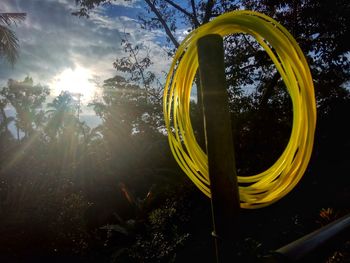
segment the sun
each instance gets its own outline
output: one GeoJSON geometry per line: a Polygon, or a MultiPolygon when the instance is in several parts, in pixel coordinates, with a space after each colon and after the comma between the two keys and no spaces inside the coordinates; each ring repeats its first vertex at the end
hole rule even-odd
{"type": "Polygon", "coordinates": [[[76,95],[80,94],[82,102],[88,102],[92,100],[96,90],[96,86],[91,80],[93,76],[91,71],[85,68],[79,66],[72,69],[73,68],[68,68],[64,70],[60,73],[54,77],[51,86],[54,95],[57,96],[63,91],[68,91],[76,95]]]}

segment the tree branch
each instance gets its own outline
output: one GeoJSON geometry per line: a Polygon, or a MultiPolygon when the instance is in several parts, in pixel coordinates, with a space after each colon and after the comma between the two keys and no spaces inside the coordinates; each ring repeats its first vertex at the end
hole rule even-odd
{"type": "Polygon", "coordinates": [[[177,4],[173,2],[170,0],[163,0],[178,10],[186,15],[192,19],[193,19],[193,15],[192,14],[188,12],[183,8],[177,4]]]}
{"type": "Polygon", "coordinates": [[[13,66],[16,61],[18,57],[19,42],[13,31],[6,27],[0,24],[0,35],[1,39],[0,44],[0,57],[5,56],[12,66],[13,66]]]}
{"type": "Polygon", "coordinates": [[[245,41],[249,46],[252,50],[252,51],[256,53],[257,52],[259,51],[250,43],[248,39],[247,39],[245,34],[242,34],[245,41]]]}
{"type": "Polygon", "coordinates": [[[194,0],[191,0],[192,11],[193,13],[193,19],[194,17],[193,21],[195,25],[195,27],[199,27],[200,24],[197,17],[197,14],[194,0]]]}
{"type": "Polygon", "coordinates": [[[268,100],[271,96],[273,94],[273,90],[274,88],[277,84],[280,78],[280,75],[277,71],[273,76],[271,80],[266,86],[264,91],[261,97],[260,104],[260,109],[265,109],[267,105],[268,100]]]}
{"type": "Polygon", "coordinates": [[[177,4],[170,0],[163,0],[166,2],[190,18],[193,22],[196,28],[197,27],[200,25],[195,15],[196,14],[192,14],[187,11],[183,8],[177,4]]]}
{"type": "Polygon", "coordinates": [[[167,35],[170,39],[176,48],[180,47],[178,42],[175,38],[167,24],[156,7],[155,6],[150,0],[145,0],[145,1],[151,9],[153,13],[154,12],[158,19],[160,23],[161,23],[165,30],[167,35]]]}
{"type": "Polygon", "coordinates": [[[26,17],[26,13],[0,13],[0,21],[1,21],[8,26],[10,26],[13,22],[16,26],[18,21],[19,22],[23,21],[26,17]]]}
{"type": "Polygon", "coordinates": [[[202,23],[203,24],[207,23],[211,17],[213,8],[215,3],[215,0],[208,0],[207,5],[206,3],[205,13],[202,23]]]}

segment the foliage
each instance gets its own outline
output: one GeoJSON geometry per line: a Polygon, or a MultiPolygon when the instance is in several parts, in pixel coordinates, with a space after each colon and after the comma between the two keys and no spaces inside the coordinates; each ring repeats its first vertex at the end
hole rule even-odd
{"type": "Polygon", "coordinates": [[[66,137],[71,135],[75,132],[81,132],[80,128],[82,128],[83,123],[80,123],[76,115],[79,111],[79,107],[78,103],[68,91],[64,91],[50,103],[46,106],[50,109],[45,112],[48,114],[48,123],[45,129],[51,140],[61,136],[66,137]]]}
{"type": "Polygon", "coordinates": [[[22,13],[0,13],[0,58],[2,57],[6,57],[6,58],[13,66],[16,61],[18,57],[19,42],[13,30],[10,29],[11,24],[16,24],[24,20],[26,16],[26,14],[22,13]]]}
{"type": "MultiPolygon", "coordinates": [[[[16,113],[16,124],[17,130],[21,129],[23,131],[26,138],[34,134],[34,130],[39,128],[43,121],[43,113],[42,107],[45,100],[49,93],[49,88],[44,86],[38,85],[33,86],[33,80],[29,77],[27,77],[22,81],[9,80],[7,86],[0,91],[0,95],[6,100],[6,104],[10,104],[15,109],[16,113]]],[[[19,141],[19,135],[17,131],[17,138],[19,141]]]]}
{"type": "Polygon", "coordinates": [[[91,204],[87,202],[85,197],[81,193],[77,192],[73,192],[63,198],[62,202],[58,208],[58,214],[56,218],[51,222],[50,227],[50,231],[54,233],[55,240],[53,242],[52,246],[56,252],[63,253],[71,252],[79,254],[85,253],[88,248],[88,243],[90,238],[86,228],[84,220],[82,220],[82,216],[86,211],[91,204]],[[61,229],[64,229],[64,231],[56,231],[61,229]]]}
{"type": "Polygon", "coordinates": [[[180,224],[186,223],[185,220],[175,223],[174,222],[180,215],[177,207],[178,203],[176,201],[169,202],[169,203],[160,208],[156,209],[149,214],[149,226],[145,233],[136,237],[136,242],[128,251],[131,257],[137,262],[174,262],[176,259],[176,252],[183,246],[189,237],[189,233],[183,233],[178,229],[180,224]]]}
{"type": "Polygon", "coordinates": [[[151,203],[155,201],[153,195],[153,190],[149,191],[145,198],[141,200],[137,199],[126,189],[123,183],[121,188],[130,205],[135,207],[135,214],[133,218],[124,221],[119,215],[114,215],[118,218],[119,224],[107,225],[101,228],[108,231],[107,240],[113,247],[112,237],[116,235],[122,235],[126,237],[123,244],[118,244],[116,251],[112,256],[112,262],[174,262],[176,258],[176,253],[179,248],[183,247],[189,237],[189,233],[186,233],[182,226],[185,223],[190,219],[183,212],[188,211],[188,207],[181,202],[185,198],[174,199],[174,195],[168,195],[169,197],[164,200],[159,200],[161,204],[156,207],[151,203]]]}
{"type": "Polygon", "coordinates": [[[117,58],[113,65],[119,72],[124,73],[128,76],[126,80],[130,83],[138,84],[144,88],[145,97],[147,104],[148,102],[159,103],[160,101],[160,93],[161,89],[154,88],[154,82],[159,81],[154,73],[147,69],[153,64],[150,57],[149,49],[142,44],[142,43],[134,45],[129,41],[127,33],[124,33],[124,36],[121,42],[123,49],[127,56],[121,58],[117,58]]]}
{"type": "Polygon", "coordinates": [[[349,256],[350,246],[350,241],[347,241],[343,246],[332,254],[325,262],[326,263],[347,262],[350,255],[349,256]]]}

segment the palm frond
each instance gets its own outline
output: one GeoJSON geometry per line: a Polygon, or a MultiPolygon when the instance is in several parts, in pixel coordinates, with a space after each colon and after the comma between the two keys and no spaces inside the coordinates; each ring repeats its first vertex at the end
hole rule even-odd
{"type": "Polygon", "coordinates": [[[9,25],[13,24],[17,25],[17,23],[23,21],[25,19],[26,15],[26,13],[0,13],[0,22],[8,26],[11,26],[9,25]]]}
{"type": "Polygon", "coordinates": [[[1,25],[0,26],[0,57],[4,56],[12,65],[15,63],[18,57],[18,53],[19,45],[18,40],[14,32],[6,27],[1,25]]]}

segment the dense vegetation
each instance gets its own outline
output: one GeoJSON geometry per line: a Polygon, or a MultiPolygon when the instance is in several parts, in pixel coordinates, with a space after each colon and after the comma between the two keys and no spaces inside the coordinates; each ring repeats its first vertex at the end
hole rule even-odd
{"type": "MultiPolygon", "coordinates": [[[[199,192],[185,176],[172,158],[164,130],[161,100],[162,85],[158,73],[149,71],[152,61],[147,52],[134,52],[145,47],[140,43],[131,43],[126,34],[121,44],[126,55],[113,62],[117,74],[103,82],[100,97],[89,103],[102,123],[96,128],[88,127],[79,116],[81,109],[80,101],[68,92],[63,92],[50,103],[45,102],[50,92],[47,87],[36,83],[29,76],[22,80],[10,80],[0,91],[0,259],[4,262],[27,262],[40,260],[83,262],[190,262],[194,261],[213,262],[211,230],[210,201],[199,192]],[[8,105],[16,111],[15,117],[7,116],[5,109],[8,105]],[[14,122],[17,131],[14,135],[10,130],[9,125],[14,122]]],[[[175,34],[179,23],[195,28],[224,12],[242,7],[263,12],[275,18],[293,33],[309,61],[315,85],[318,116],[316,138],[312,159],[304,178],[294,191],[281,201],[267,208],[254,211],[242,211],[240,233],[232,246],[237,252],[238,262],[252,262],[256,257],[285,244],[349,212],[350,186],[346,165],[349,159],[350,145],[348,118],[350,111],[349,77],[350,71],[348,36],[350,25],[350,4],[345,0],[323,1],[229,1],[188,1],[188,5],[181,6],[170,0],[145,1],[149,9],[147,14],[140,14],[140,23],[145,30],[163,29],[168,37],[167,48],[171,57],[179,44],[175,34]]],[[[238,170],[239,174],[251,174],[267,168],[279,155],[287,143],[292,123],[291,101],[282,81],[272,63],[256,42],[248,36],[239,35],[225,39],[227,74],[238,170]]],[[[328,255],[328,262],[348,262],[350,240],[346,240],[328,255]]],[[[109,1],[93,0],[79,0],[76,15],[86,16],[98,5],[109,1]]],[[[192,102],[192,118],[199,141],[203,143],[200,105],[192,102]]]]}

